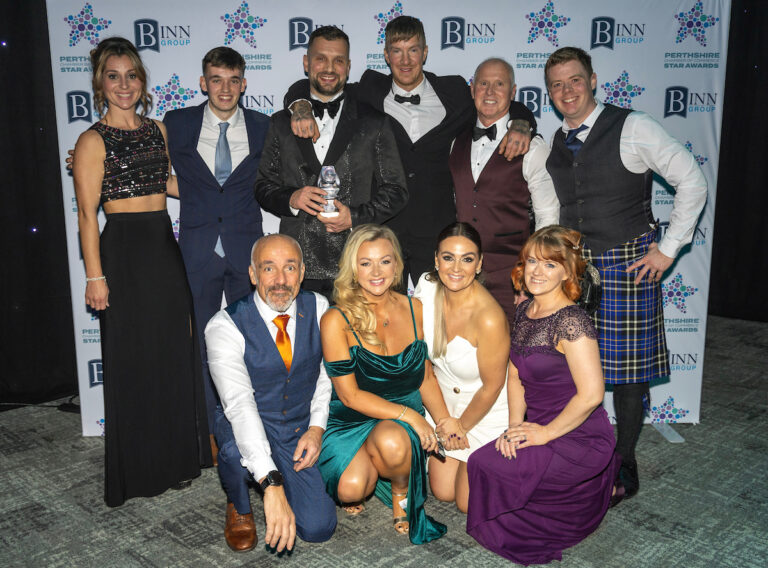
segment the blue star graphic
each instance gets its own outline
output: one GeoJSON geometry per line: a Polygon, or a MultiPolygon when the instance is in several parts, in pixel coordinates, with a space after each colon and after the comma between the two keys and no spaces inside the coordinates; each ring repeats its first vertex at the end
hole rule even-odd
{"type": "Polygon", "coordinates": [[[93,12],[93,6],[87,2],[78,14],[65,17],[64,20],[70,27],[69,42],[70,47],[77,45],[81,39],[85,38],[91,45],[97,45],[99,42],[99,36],[100,32],[106,30],[112,22],[106,19],[96,17],[93,12]]]}
{"type": "Polygon", "coordinates": [[[627,109],[632,109],[631,103],[633,98],[640,95],[644,92],[645,88],[640,86],[630,84],[628,72],[624,70],[616,81],[603,83],[603,87],[606,95],[604,102],[610,104],[627,109]]]}
{"type": "Polygon", "coordinates": [[[680,25],[677,31],[676,43],[680,43],[691,34],[702,46],[707,46],[706,33],[707,29],[714,26],[720,19],[711,15],[704,14],[702,1],[698,0],[688,12],[680,12],[674,16],[680,25]]]}
{"type": "Polygon", "coordinates": [[[696,161],[700,166],[707,162],[708,158],[702,155],[697,154],[693,151],[693,147],[691,141],[686,141],[685,145],[684,145],[687,150],[693,154],[696,161]]]}
{"type": "Polygon", "coordinates": [[[525,16],[531,23],[531,27],[527,42],[532,43],[540,36],[545,36],[555,47],[559,46],[557,35],[557,30],[567,25],[571,18],[561,15],[556,15],[553,0],[549,0],[539,12],[531,12],[525,16]]]}
{"type": "Polygon", "coordinates": [[[198,92],[196,89],[182,87],[178,74],[174,73],[166,84],[153,87],[152,91],[156,99],[156,116],[161,117],[168,111],[183,108],[198,92]]]}
{"type": "Polygon", "coordinates": [[[255,34],[255,30],[261,28],[267,22],[266,18],[251,16],[249,12],[249,4],[244,0],[234,13],[227,13],[223,16],[221,16],[221,20],[225,22],[227,26],[225,37],[225,45],[230,45],[238,37],[242,37],[252,48],[256,48],[257,44],[255,34]]]}
{"type": "Polygon", "coordinates": [[[687,313],[686,299],[693,296],[698,290],[698,288],[685,285],[681,273],[677,273],[670,281],[662,284],[662,288],[663,308],[670,304],[674,305],[681,313],[687,313]]]}

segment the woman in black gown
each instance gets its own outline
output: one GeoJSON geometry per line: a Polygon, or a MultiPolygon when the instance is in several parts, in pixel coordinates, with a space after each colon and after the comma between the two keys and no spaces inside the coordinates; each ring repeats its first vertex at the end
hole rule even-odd
{"type": "Polygon", "coordinates": [[[105,424],[105,500],[108,506],[118,506],[131,497],[156,495],[200,475],[200,467],[211,463],[198,354],[192,324],[192,304],[183,264],[166,209],[166,192],[178,196],[166,148],[164,125],[146,117],[152,101],[146,89],[146,72],[135,47],[126,39],[114,37],[103,40],[92,52],[94,103],[101,118],[78,138],[73,168],[82,252],[86,273],[86,304],[101,313],[105,424]],[[97,212],[101,205],[108,220],[100,236],[97,212]]]}

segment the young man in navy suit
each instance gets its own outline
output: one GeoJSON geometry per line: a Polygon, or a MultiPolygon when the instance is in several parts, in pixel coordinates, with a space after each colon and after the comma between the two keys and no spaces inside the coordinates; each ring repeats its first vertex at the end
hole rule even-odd
{"type": "Polygon", "coordinates": [[[208,321],[221,307],[223,291],[229,304],[251,292],[248,272],[250,247],[263,234],[261,211],[253,196],[252,190],[269,122],[268,117],[255,111],[243,109],[238,104],[246,86],[244,58],[236,51],[227,47],[217,47],[208,52],[203,59],[203,74],[200,78],[200,89],[208,94],[208,100],[199,106],[170,111],[164,118],[168,134],[168,149],[178,180],[180,199],[180,230],[179,241],[193,298],[197,331],[202,355],[209,428],[213,444],[213,429],[217,398],[207,366],[203,332],[208,321]]]}

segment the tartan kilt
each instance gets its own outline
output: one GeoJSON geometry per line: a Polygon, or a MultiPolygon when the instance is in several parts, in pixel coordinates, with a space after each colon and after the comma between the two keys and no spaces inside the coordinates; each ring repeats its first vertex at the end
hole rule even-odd
{"type": "Polygon", "coordinates": [[[594,257],[588,247],[584,246],[584,258],[589,261],[598,269],[602,282],[602,293],[600,309],[592,316],[599,335],[598,340],[605,381],[609,384],[623,384],[647,382],[670,374],[669,360],[665,335],[660,283],[645,280],[639,285],[633,284],[637,272],[625,273],[626,268],[646,254],[650,244],[655,241],[656,233],[654,229],[629,242],[622,244],[594,257]]]}

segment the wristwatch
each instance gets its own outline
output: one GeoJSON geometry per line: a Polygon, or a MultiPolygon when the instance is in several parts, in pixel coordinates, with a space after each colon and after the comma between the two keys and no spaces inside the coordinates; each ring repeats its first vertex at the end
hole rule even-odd
{"type": "Polygon", "coordinates": [[[267,487],[272,486],[281,486],[285,483],[282,475],[278,470],[273,470],[268,473],[264,479],[260,484],[262,491],[265,491],[267,487]]]}

